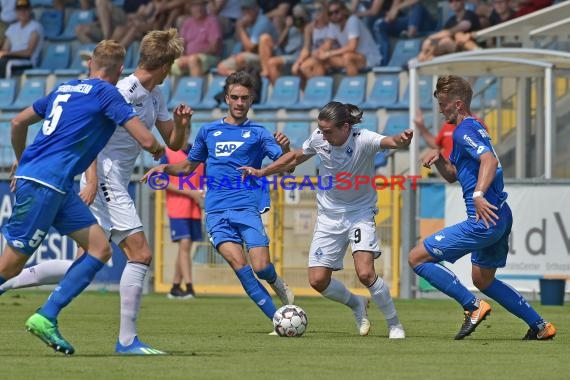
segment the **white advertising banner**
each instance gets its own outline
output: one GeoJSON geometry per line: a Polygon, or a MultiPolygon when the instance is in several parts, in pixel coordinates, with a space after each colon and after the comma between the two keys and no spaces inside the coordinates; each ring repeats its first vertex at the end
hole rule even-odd
{"type": "MultiPolygon", "coordinates": [[[[497,270],[497,277],[513,286],[520,291],[539,291],[539,278],[546,275],[570,275],[570,186],[553,184],[545,185],[519,185],[509,184],[505,187],[508,194],[507,202],[513,212],[513,225],[509,243],[510,249],[506,267],[497,270]]],[[[445,223],[446,227],[466,219],[466,212],[462,192],[459,186],[446,186],[445,223]]],[[[467,255],[453,264],[446,263],[458,276],[463,283],[470,289],[475,289],[471,279],[471,268],[470,255],[467,255]]],[[[570,291],[570,281],[567,281],[566,290],[570,291]]]]}

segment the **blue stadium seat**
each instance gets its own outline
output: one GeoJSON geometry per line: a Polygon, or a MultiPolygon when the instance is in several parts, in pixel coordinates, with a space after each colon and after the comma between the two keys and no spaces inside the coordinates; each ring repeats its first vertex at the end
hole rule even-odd
{"type": "Polygon", "coordinates": [[[29,76],[36,75],[48,75],[58,69],[66,69],[69,67],[71,59],[71,48],[70,44],[62,42],[57,43],[48,43],[41,60],[40,64],[37,68],[25,70],[24,73],[29,76]]]}
{"type": "Polygon", "coordinates": [[[44,121],[43,120],[39,122],[29,126],[26,141],[26,146],[30,145],[35,139],[38,133],[41,129],[43,125],[44,121]]]}
{"type": "Polygon", "coordinates": [[[399,39],[396,44],[387,66],[396,67],[399,69],[404,65],[411,59],[415,57],[419,54],[423,38],[417,38],[415,39],[399,39]]]}
{"type": "Polygon", "coordinates": [[[301,148],[304,142],[310,135],[310,122],[293,121],[289,121],[284,123],[282,130],[283,133],[289,138],[291,147],[293,149],[297,148],[301,148]]]}
{"type": "Polygon", "coordinates": [[[203,77],[180,77],[171,99],[168,103],[169,110],[174,108],[181,103],[185,103],[193,107],[194,104],[199,104],[202,98],[203,92],[203,77]]]}
{"type": "Polygon", "coordinates": [[[272,134],[276,132],[277,132],[277,123],[275,122],[268,121],[264,121],[259,123],[272,134]]]}
{"type": "Polygon", "coordinates": [[[409,121],[409,115],[406,113],[401,114],[393,113],[389,115],[389,116],[386,122],[386,125],[382,133],[384,135],[388,136],[398,134],[404,131],[405,129],[410,128],[409,121]]]}
{"type": "Polygon", "coordinates": [[[85,10],[76,9],[71,11],[69,18],[66,23],[64,30],[60,35],[52,38],[53,40],[62,41],[70,41],[76,39],[76,35],[75,30],[78,25],[83,24],[91,23],[95,21],[95,13],[93,9],[85,10]]]}
{"type": "Polygon", "coordinates": [[[127,76],[133,73],[137,67],[140,56],[140,42],[134,40],[127,49],[124,64],[124,72],[127,76]]]}
{"type": "Polygon", "coordinates": [[[193,109],[212,109],[218,107],[218,103],[215,98],[218,93],[222,92],[224,87],[226,78],[223,76],[214,76],[211,80],[208,87],[206,94],[200,103],[194,104],[190,104],[193,109]]]}
{"type": "Polygon", "coordinates": [[[0,102],[0,108],[5,109],[4,107],[12,105],[14,101],[16,94],[16,83],[15,79],[0,79],[0,99],[2,99],[2,102],[0,102]]]}
{"type": "Polygon", "coordinates": [[[83,73],[87,73],[88,69],[84,60],[81,55],[83,53],[92,52],[97,44],[91,43],[87,44],[81,44],[76,47],[72,52],[72,61],[68,68],[64,69],[65,68],[58,69],[53,72],[57,75],[63,75],[70,76],[74,75],[77,76],[83,73]]]}
{"type": "Polygon", "coordinates": [[[366,101],[362,104],[362,108],[366,109],[393,108],[397,104],[399,91],[399,77],[396,75],[378,75],[376,78],[371,91],[366,101]]]}
{"type": "Polygon", "coordinates": [[[21,110],[31,105],[35,101],[41,97],[45,96],[46,88],[46,77],[32,77],[26,79],[17,95],[15,101],[10,105],[4,105],[2,109],[9,110],[21,110]]]}
{"type": "Polygon", "coordinates": [[[360,106],[364,102],[366,94],[366,77],[362,76],[344,76],[341,81],[335,96],[334,96],[333,100],[343,103],[348,103],[360,106]]]}
{"type": "Polygon", "coordinates": [[[369,130],[378,133],[378,122],[379,124],[378,118],[376,114],[372,112],[367,112],[369,113],[364,113],[364,115],[361,123],[357,124],[356,123],[356,127],[369,130]]]}
{"type": "Polygon", "coordinates": [[[296,76],[283,76],[278,78],[273,88],[273,91],[269,99],[264,103],[255,105],[255,109],[270,109],[287,108],[298,102],[300,91],[300,78],[296,76]]]}
{"type": "MultiPolygon", "coordinates": [[[[431,76],[421,76],[418,81],[418,94],[419,104],[420,108],[425,109],[432,109],[434,100],[433,95],[433,82],[431,76]]],[[[409,107],[409,85],[406,89],[402,98],[395,108],[404,109],[409,107]]]]}
{"type": "Polygon", "coordinates": [[[53,7],[53,0],[30,0],[30,5],[31,3],[32,7],[39,7],[48,8],[53,7]]]}
{"type": "Polygon", "coordinates": [[[55,38],[61,34],[63,29],[65,19],[65,15],[63,11],[54,9],[45,9],[42,13],[39,19],[40,24],[43,26],[44,34],[45,38],[48,40],[55,38]]]}
{"type": "Polygon", "coordinates": [[[471,104],[471,109],[479,109],[487,107],[494,107],[497,105],[498,89],[499,88],[497,79],[492,77],[479,77],[475,82],[473,86],[473,98],[471,104]]]}
{"type": "Polygon", "coordinates": [[[321,108],[329,102],[331,101],[333,92],[333,78],[325,76],[311,77],[307,82],[304,93],[300,101],[291,107],[294,109],[304,109],[321,108]]]}

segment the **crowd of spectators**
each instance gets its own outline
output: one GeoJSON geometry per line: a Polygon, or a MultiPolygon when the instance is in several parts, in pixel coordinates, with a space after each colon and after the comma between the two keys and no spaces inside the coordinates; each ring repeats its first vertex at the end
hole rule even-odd
{"type": "MultiPolygon", "coordinates": [[[[273,84],[280,75],[299,75],[304,83],[309,78],[341,70],[347,75],[355,75],[373,67],[388,64],[395,41],[403,39],[424,38],[418,57],[421,62],[443,54],[488,46],[492,41],[477,41],[473,32],[481,29],[543,8],[552,4],[553,0],[451,0],[443,7],[438,8],[435,1],[409,0],[352,0],[346,1],[254,0],[53,0],[52,8],[61,10],[80,9],[94,13],[93,21],[77,25],[75,29],[77,40],[82,44],[96,43],[102,39],[115,39],[127,48],[134,42],[139,40],[150,30],[177,27],[185,41],[185,53],[172,67],[172,75],[201,76],[214,69],[222,76],[243,68],[255,68],[273,84]]],[[[28,59],[32,67],[38,63],[36,49],[41,50],[43,37],[41,26],[32,18],[27,22],[23,16],[25,7],[17,4],[30,4],[30,0],[0,0],[0,38],[3,42],[0,56],[19,55],[13,52],[13,35],[8,34],[9,28],[19,23],[24,30],[28,22],[38,31],[26,34],[27,41],[19,41],[21,58],[28,59]]],[[[5,76],[5,69],[0,65],[0,75],[5,76]]]]}

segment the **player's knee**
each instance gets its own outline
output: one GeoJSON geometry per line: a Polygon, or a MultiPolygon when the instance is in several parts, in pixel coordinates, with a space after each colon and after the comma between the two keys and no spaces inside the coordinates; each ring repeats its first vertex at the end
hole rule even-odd
{"type": "Polygon", "coordinates": [[[357,274],[360,282],[361,282],[361,284],[367,287],[371,285],[374,281],[376,278],[376,274],[374,270],[370,269],[370,270],[359,271],[357,274]]]}
{"type": "Polygon", "coordinates": [[[312,288],[320,293],[322,293],[327,287],[330,281],[331,280],[319,277],[309,277],[309,283],[312,288]]]}
{"type": "Polygon", "coordinates": [[[427,254],[423,245],[418,245],[411,250],[408,256],[408,263],[411,268],[414,268],[419,265],[425,262],[426,262],[426,256],[427,254]]]}

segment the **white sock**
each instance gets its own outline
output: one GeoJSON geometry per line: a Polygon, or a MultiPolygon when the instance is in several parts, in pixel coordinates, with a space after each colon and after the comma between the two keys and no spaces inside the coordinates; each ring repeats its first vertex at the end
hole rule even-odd
{"type": "Polygon", "coordinates": [[[397,314],[390,292],[388,285],[379,277],[377,277],[373,284],[368,288],[370,293],[373,300],[384,315],[388,323],[388,326],[396,325],[400,323],[397,314]]]}
{"type": "Polygon", "coordinates": [[[120,321],[119,342],[124,346],[129,346],[137,335],[136,322],[140,306],[143,286],[145,276],[149,268],[148,266],[140,263],[127,262],[122,274],[120,282],[120,321]]]}
{"type": "Polygon", "coordinates": [[[359,306],[359,301],[358,297],[349,291],[343,283],[333,278],[332,277],[329,285],[321,294],[325,297],[332,300],[343,304],[348,306],[353,309],[359,306]]]}
{"type": "Polygon", "coordinates": [[[65,274],[73,262],[72,260],[48,260],[31,267],[24,268],[20,274],[10,279],[0,286],[0,291],[4,292],[11,289],[16,289],[51,284],[57,284],[65,274]]]}

